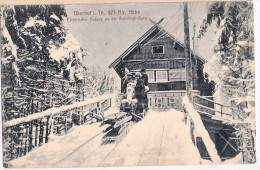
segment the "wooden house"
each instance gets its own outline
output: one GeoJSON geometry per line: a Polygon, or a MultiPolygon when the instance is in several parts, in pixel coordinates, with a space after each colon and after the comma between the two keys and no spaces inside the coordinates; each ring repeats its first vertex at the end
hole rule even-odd
{"type": "MultiPolygon", "coordinates": [[[[155,23],[152,27],[117,58],[109,67],[114,69],[121,79],[123,83],[126,69],[133,73],[138,72],[143,68],[145,69],[148,76],[148,84],[149,88],[148,99],[148,105],[150,109],[157,110],[165,110],[173,108],[180,110],[182,109],[182,99],[186,92],[186,75],[184,49],[184,44],[168,32],[157,23],[155,23]]],[[[213,99],[214,83],[209,83],[203,72],[203,68],[206,60],[191,50],[192,72],[192,81],[194,97],[193,104],[200,115],[203,122],[212,140],[215,144],[219,155],[223,159],[231,158],[238,154],[238,146],[235,140],[231,139],[235,130],[232,126],[224,124],[221,120],[212,119],[211,117],[217,114],[216,109],[216,104],[213,99]]],[[[198,146],[201,156],[205,159],[209,159],[207,151],[200,137],[196,137],[196,145],[198,146]]],[[[222,115],[222,106],[221,107],[221,117],[222,115]]]]}
{"type": "MultiPolygon", "coordinates": [[[[151,28],[118,57],[109,67],[109,69],[113,67],[123,82],[125,75],[125,71],[126,69],[132,72],[139,72],[142,68],[146,69],[146,73],[148,76],[149,90],[148,97],[149,107],[153,109],[171,109],[169,108],[181,109],[182,98],[186,92],[186,75],[185,66],[184,45],[172,35],[159,25],[159,23],[155,23],[151,28]]],[[[192,51],[191,50],[192,64],[192,75],[193,89],[199,94],[203,96],[212,96],[214,86],[205,79],[203,73],[203,65],[206,61],[202,57],[192,51]]]]}

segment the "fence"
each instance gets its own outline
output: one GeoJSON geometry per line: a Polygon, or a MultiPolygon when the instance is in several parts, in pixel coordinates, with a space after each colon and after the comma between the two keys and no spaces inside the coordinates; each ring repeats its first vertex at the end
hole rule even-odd
{"type": "MultiPolygon", "coordinates": [[[[162,111],[170,110],[171,109],[182,110],[182,102],[183,98],[186,94],[186,91],[184,90],[172,90],[168,91],[150,91],[148,94],[148,107],[153,110],[162,111]]],[[[192,93],[195,94],[199,94],[199,91],[197,90],[193,90],[192,93]]]]}
{"type": "Polygon", "coordinates": [[[152,91],[148,93],[148,107],[153,110],[157,110],[162,111],[168,110],[173,108],[174,109],[181,110],[182,108],[182,99],[183,97],[186,93],[186,91],[152,91]]]}
{"type": "Polygon", "coordinates": [[[35,147],[40,146],[48,142],[50,133],[59,134],[64,134],[61,132],[67,133],[68,129],[75,125],[79,125],[84,123],[88,121],[99,120],[103,120],[103,112],[111,106],[111,100],[112,96],[109,94],[79,102],[73,104],[60,107],[56,108],[52,108],[45,111],[24,117],[12,120],[8,122],[3,122],[3,152],[4,162],[6,162],[19,157],[25,155],[29,152],[35,147]]]}
{"type": "MultiPolygon", "coordinates": [[[[197,112],[200,112],[196,110],[194,106],[195,105],[191,103],[187,96],[184,96],[183,99],[183,103],[185,114],[186,114],[185,117],[186,122],[189,126],[190,130],[191,138],[195,144],[196,137],[195,139],[195,133],[197,137],[200,137],[204,144],[208,154],[208,156],[214,164],[215,163],[219,163],[221,162],[220,158],[217,153],[217,150],[215,149],[215,145],[213,141],[211,140],[210,136],[203,123],[199,113],[197,112]]],[[[204,112],[207,114],[210,114],[208,113],[204,112]]],[[[205,150],[202,151],[206,152],[205,150]]]]}
{"type": "Polygon", "coordinates": [[[232,117],[233,119],[233,110],[230,106],[226,106],[221,104],[214,101],[213,100],[213,96],[202,96],[195,94],[193,94],[193,105],[196,110],[201,114],[206,114],[211,116],[216,115],[214,116],[218,116],[217,113],[220,114],[220,117],[232,117]]]}
{"type": "MultiPolygon", "coordinates": [[[[218,134],[221,138],[226,144],[224,148],[222,148],[222,150],[219,155],[221,156],[221,155],[225,150],[228,145],[237,153],[239,152],[238,148],[242,151],[243,163],[255,163],[256,159],[255,154],[255,148],[253,144],[254,139],[253,139],[252,135],[252,131],[247,127],[249,123],[245,121],[241,121],[241,118],[239,113],[240,111],[236,109],[218,103],[204,96],[200,96],[195,94],[194,96],[193,94],[193,105],[196,111],[200,114],[205,114],[209,116],[213,116],[218,119],[218,117],[221,117],[222,122],[226,122],[227,121],[230,125],[234,119],[236,123],[235,123],[240,132],[239,131],[240,135],[234,138],[235,137],[230,137],[226,139],[226,138],[219,133],[218,134]],[[232,140],[236,142],[236,145],[233,146],[231,143],[232,140]],[[228,121],[231,120],[231,122],[228,121]]],[[[221,157],[223,158],[221,159],[227,159],[225,158],[221,157]]]]}
{"type": "MultiPolygon", "coordinates": [[[[219,130],[224,130],[222,124],[234,120],[234,115],[237,115],[237,111],[229,106],[224,105],[213,101],[213,96],[201,96],[197,94],[192,94],[192,100],[189,100],[187,96],[184,97],[184,107],[186,112],[185,117],[186,122],[189,124],[192,141],[193,140],[196,144],[203,159],[209,159],[214,162],[219,162],[219,158],[223,159],[227,159],[228,157],[221,156],[222,152],[226,150],[227,146],[229,146],[236,152],[232,154],[237,154],[236,144],[233,147],[231,140],[230,135],[223,137],[221,134],[226,132],[218,131],[219,130]],[[216,140],[220,143],[225,143],[225,146],[221,147],[217,143],[215,147],[214,147],[216,140]],[[221,138],[216,139],[216,133],[221,138]]],[[[232,130],[232,127],[225,126],[225,130],[232,130]]],[[[229,157],[235,156],[230,153],[229,157]]]]}

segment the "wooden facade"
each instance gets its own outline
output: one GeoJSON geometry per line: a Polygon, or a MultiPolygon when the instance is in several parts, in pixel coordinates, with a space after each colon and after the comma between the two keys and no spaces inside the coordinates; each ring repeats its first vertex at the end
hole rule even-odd
{"type": "MultiPolygon", "coordinates": [[[[133,44],[121,55],[108,67],[113,67],[123,82],[126,69],[132,72],[139,72],[142,68],[146,69],[146,72],[148,76],[148,85],[150,91],[148,95],[150,101],[154,100],[158,101],[160,99],[153,99],[157,97],[161,98],[164,96],[180,96],[173,103],[168,105],[175,106],[177,106],[172,108],[179,109],[179,102],[182,98],[181,91],[186,91],[186,73],[185,66],[184,45],[169,33],[156,23],[152,28],[151,28],[133,44]]],[[[191,52],[192,64],[192,76],[193,90],[198,90],[200,95],[211,96],[214,89],[214,86],[206,81],[203,74],[203,65],[206,61],[201,57],[193,52],[191,52]]],[[[157,107],[155,102],[151,102],[151,107],[157,107]]]]}

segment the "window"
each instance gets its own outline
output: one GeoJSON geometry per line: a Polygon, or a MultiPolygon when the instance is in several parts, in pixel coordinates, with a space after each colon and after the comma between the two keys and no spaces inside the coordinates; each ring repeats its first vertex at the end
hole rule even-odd
{"type": "Polygon", "coordinates": [[[154,71],[147,71],[148,79],[148,83],[155,82],[154,71]]]}
{"type": "Polygon", "coordinates": [[[157,46],[152,46],[152,53],[155,54],[164,54],[164,46],[163,45],[159,45],[157,46]]]}
{"type": "Polygon", "coordinates": [[[146,71],[146,73],[148,76],[148,83],[164,82],[168,82],[169,81],[168,78],[168,71],[166,70],[148,70],[150,71],[146,71]]]}
{"type": "Polygon", "coordinates": [[[168,80],[168,76],[167,71],[156,71],[156,82],[167,82],[168,80]]]}

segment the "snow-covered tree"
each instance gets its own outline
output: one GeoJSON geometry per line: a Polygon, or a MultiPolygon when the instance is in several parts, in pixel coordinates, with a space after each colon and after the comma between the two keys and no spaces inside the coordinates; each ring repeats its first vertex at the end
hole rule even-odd
{"type": "MultiPolygon", "coordinates": [[[[112,93],[114,88],[114,78],[109,72],[102,72],[100,68],[93,72],[83,66],[83,60],[87,55],[86,50],[82,48],[81,44],[73,37],[63,25],[63,20],[66,16],[66,12],[64,6],[60,5],[28,5],[24,6],[1,6],[1,36],[2,64],[1,70],[2,74],[1,78],[2,86],[2,111],[3,121],[8,121],[46,110],[51,107],[57,107],[88,99],[108,92],[112,93]]],[[[21,124],[4,130],[4,157],[5,161],[13,158],[22,152],[18,141],[22,138],[21,134],[26,133],[25,126],[21,124]]],[[[68,116],[76,115],[80,112],[76,110],[68,112],[68,116]]],[[[36,125],[38,121],[33,121],[32,124],[36,125]]]]}
{"type": "Polygon", "coordinates": [[[4,121],[24,116],[45,110],[50,107],[54,106],[53,101],[58,101],[57,107],[66,103],[61,103],[69,96],[73,96],[69,93],[74,93],[71,86],[83,81],[82,72],[84,72],[81,60],[86,56],[86,52],[81,46],[65,28],[62,23],[63,18],[66,17],[66,12],[63,6],[57,5],[42,5],[32,6],[29,5],[25,6],[14,6],[16,7],[6,6],[2,7],[2,22],[3,33],[1,38],[3,43],[2,50],[4,51],[2,59],[3,66],[2,71],[3,74],[2,79],[4,90],[8,87],[12,87],[8,92],[3,92],[5,109],[4,116],[4,121]],[[11,99],[18,97],[19,101],[11,99]],[[21,113],[14,117],[14,114],[21,113]]]}
{"type": "Polygon", "coordinates": [[[115,93],[120,88],[115,84],[117,84],[115,76],[108,70],[103,70],[97,65],[92,65],[94,66],[89,66],[89,68],[87,68],[85,85],[88,90],[88,93],[89,91],[90,95],[99,96],[106,93],[115,93]]]}
{"type": "MultiPolygon", "coordinates": [[[[1,70],[2,74],[1,78],[2,86],[2,112],[3,120],[7,121],[39,112],[47,109],[51,107],[56,107],[76,102],[81,96],[83,81],[83,73],[86,71],[82,65],[82,58],[86,57],[86,52],[67,30],[63,26],[62,21],[66,16],[66,12],[63,6],[57,5],[28,5],[24,6],[1,6],[1,38],[2,64],[1,70]]],[[[14,148],[14,146],[20,146],[18,142],[21,136],[19,131],[14,128],[24,130],[24,127],[17,126],[5,129],[4,134],[4,154],[5,160],[12,159],[19,153],[19,148],[14,148]]]]}
{"type": "MultiPolygon", "coordinates": [[[[205,65],[205,69],[204,71],[208,73],[210,78],[216,83],[216,88],[215,95],[216,99],[220,99],[222,101],[227,101],[233,111],[233,117],[243,123],[231,123],[240,130],[238,135],[242,137],[242,142],[244,146],[247,145],[248,141],[244,141],[247,137],[251,138],[251,130],[255,135],[255,74],[254,39],[254,26],[253,3],[245,1],[247,2],[215,2],[210,5],[206,17],[203,21],[200,28],[200,36],[203,36],[211,24],[215,24],[216,28],[216,34],[214,46],[214,54],[205,65]]],[[[245,162],[255,162],[254,153],[253,156],[244,157],[245,162]]]]}

